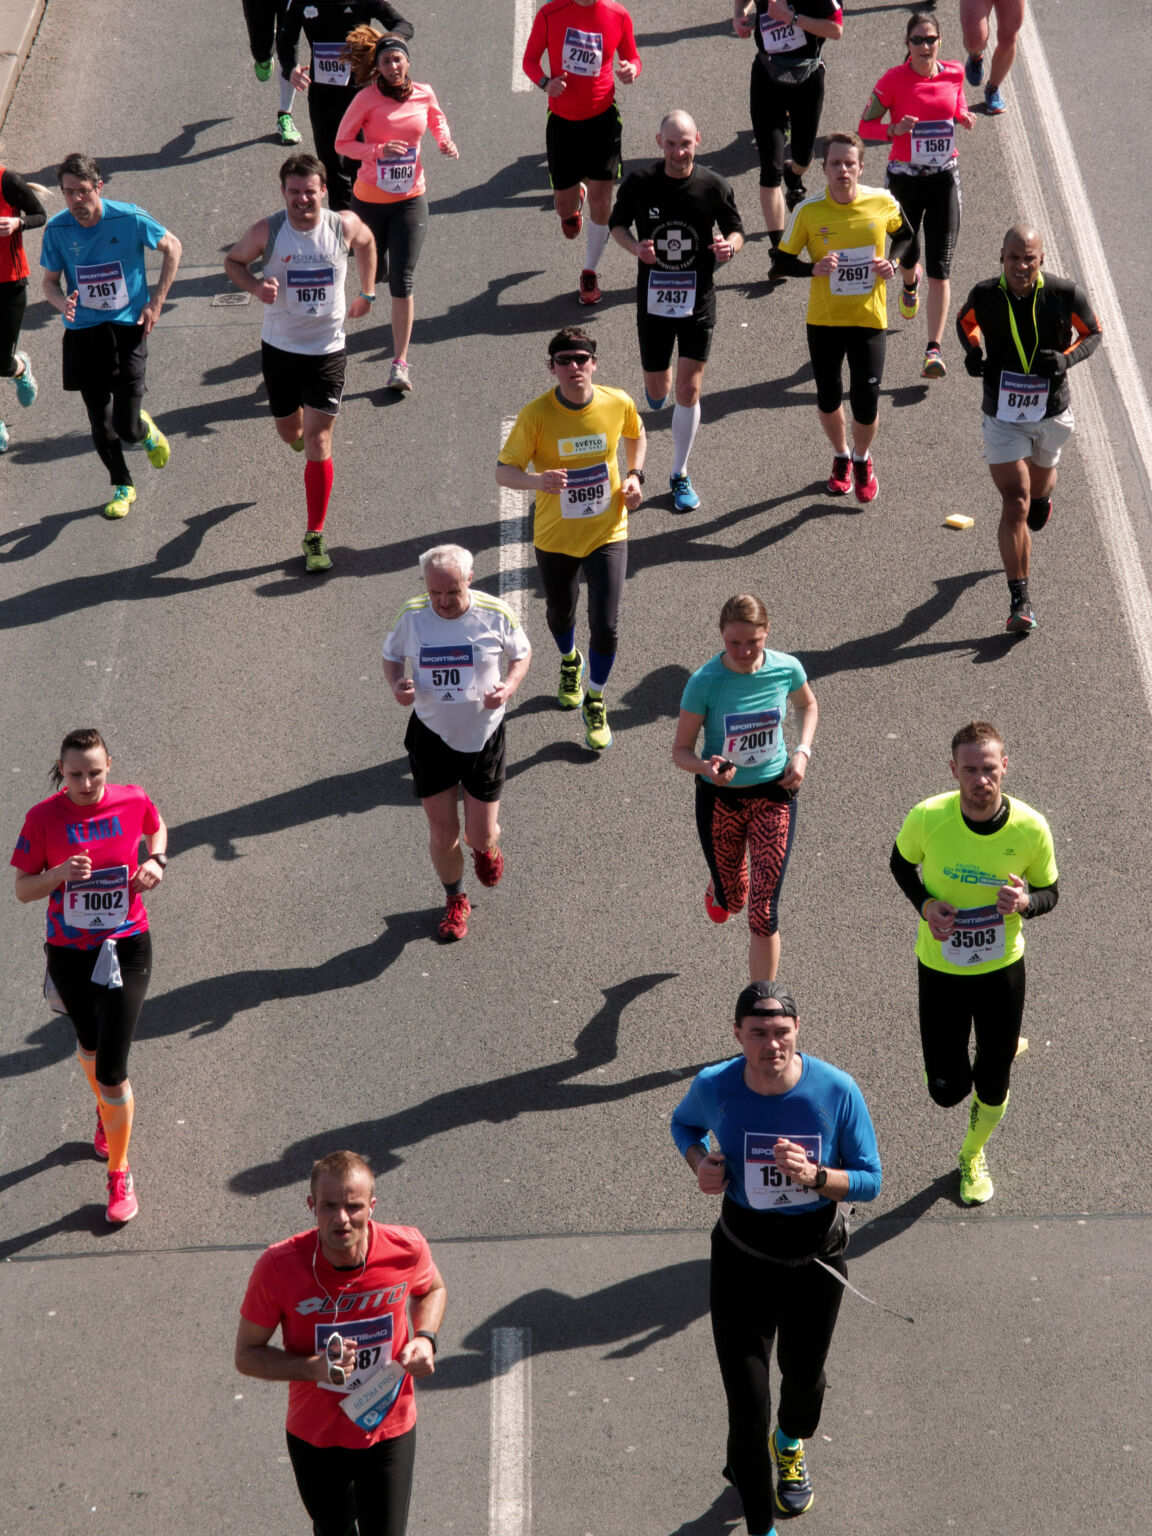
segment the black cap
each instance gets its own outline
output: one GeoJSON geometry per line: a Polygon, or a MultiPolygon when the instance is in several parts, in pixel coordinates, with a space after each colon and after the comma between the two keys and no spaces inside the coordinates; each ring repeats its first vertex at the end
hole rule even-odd
{"type": "Polygon", "coordinates": [[[779,1011],[762,1009],[758,1005],[761,1001],[771,999],[779,1003],[782,1011],[793,1019],[797,1019],[797,1011],[795,1003],[787,987],[782,983],[774,981],[755,981],[746,986],[737,997],[735,1008],[735,1021],[738,1025],[747,1017],[765,1013],[779,1011]]]}

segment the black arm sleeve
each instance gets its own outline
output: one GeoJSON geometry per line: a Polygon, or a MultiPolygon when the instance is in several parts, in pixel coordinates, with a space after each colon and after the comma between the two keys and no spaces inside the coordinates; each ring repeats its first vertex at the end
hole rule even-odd
{"type": "Polygon", "coordinates": [[[1036,917],[1052,910],[1057,903],[1059,895],[1058,890],[1058,881],[1054,881],[1051,885],[1033,888],[1030,892],[1030,902],[1029,909],[1021,915],[1027,920],[1036,917]]]}
{"type": "Polygon", "coordinates": [[[917,866],[904,858],[894,843],[890,859],[890,870],[899,887],[920,914],[924,903],[929,898],[929,894],[920,877],[917,866]]]}
{"type": "Polygon", "coordinates": [[[1102,336],[1102,332],[1099,321],[1084,290],[1077,284],[1073,292],[1073,302],[1074,332],[1082,337],[1077,344],[1066,354],[1068,367],[1075,366],[1087,359],[1099,346],[1102,336]],[[1087,329],[1087,334],[1081,334],[1080,325],[1087,329]],[[1079,326],[1074,323],[1080,321],[1079,326]]]}
{"type": "Polygon", "coordinates": [[[384,25],[386,31],[409,40],[414,36],[414,25],[401,16],[387,0],[379,0],[376,11],[376,15],[384,25]]]}
{"type": "Polygon", "coordinates": [[[22,177],[10,169],[5,169],[0,180],[0,193],[8,204],[19,212],[23,217],[25,230],[39,229],[45,224],[47,216],[45,208],[36,194],[22,177]]]}
{"type": "Polygon", "coordinates": [[[899,228],[892,234],[889,252],[889,259],[896,264],[900,264],[908,246],[915,238],[913,229],[909,226],[905,215],[899,228]]]}
{"type": "Polygon", "coordinates": [[[772,251],[770,277],[788,277],[811,278],[813,274],[812,265],[797,255],[783,251],[777,247],[772,251]]]}

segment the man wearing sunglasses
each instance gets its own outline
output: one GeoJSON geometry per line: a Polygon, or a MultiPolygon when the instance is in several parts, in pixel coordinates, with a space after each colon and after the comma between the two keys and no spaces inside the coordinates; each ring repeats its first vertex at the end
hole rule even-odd
{"type": "Polygon", "coordinates": [[[880,1190],[881,1168],[873,1127],[862,1095],[850,1075],[797,1049],[797,1007],[786,985],[758,980],[743,989],[736,1001],[734,1035],[740,1054],[701,1071],[672,1116],[671,1135],[705,1195],[723,1200],[711,1241],[710,1302],[714,1340],[728,1405],[727,1460],[723,1474],[740,1492],[748,1536],[767,1536],[777,1517],[800,1516],[814,1501],[802,1443],[818,1428],[826,1382],[824,1368],[842,1300],[847,1236],[840,1203],[873,1200],[880,1190]],[[780,1377],[777,1427],[769,1425],[769,1365],[775,1337],[780,1377]],[[773,1490],[771,1464],[778,1473],[773,1490]]]}
{"type": "Polygon", "coordinates": [[[496,480],[501,487],[535,493],[533,541],[546,599],[546,622],[562,656],[557,702],[563,710],[582,708],[586,746],[598,753],[613,744],[604,705],[604,691],[616,654],[618,612],[627,566],[627,517],[641,504],[647,439],[634,402],[625,391],[594,385],[596,342],[583,328],[565,326],[548,343],[548,369],[556,385],[523,407],[498,457],[496,480]],[[585,657],[575,644],[575,623],[581,573],[587,586],[590,641],[587,659],[588,685],[584,687],[585,657]],[[628,469],[621,480],[617,455],[622,440],[628,469]]]}

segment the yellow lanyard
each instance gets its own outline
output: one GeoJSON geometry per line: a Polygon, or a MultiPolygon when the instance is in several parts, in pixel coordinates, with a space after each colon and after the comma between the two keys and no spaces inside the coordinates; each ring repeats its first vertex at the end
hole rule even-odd
{"type": "Polygon", "coordinates": [[[1032,364],[1039,349],[1039,334],[1036,319],[1036,306],[1040,290],[1044,285],[1043,272],[1038,272],[1034,287],[1032,318],[1036,341],[1030,358],[1026,359],[1014,315],[1013,309],[1004,276],[1000,280],[1000,287],[1004,293],[1008,307],[1010,329],[1019,358],[1026,375],[1030,375],[1032,364]]]}

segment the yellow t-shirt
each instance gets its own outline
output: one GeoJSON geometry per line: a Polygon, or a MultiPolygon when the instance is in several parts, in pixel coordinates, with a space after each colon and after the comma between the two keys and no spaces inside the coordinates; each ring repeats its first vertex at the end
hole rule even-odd
{"type": "Polygon", "coordinates": [[[593,399],[583,408],[573,409],[560,402],[552,388],[523,407],[498,457],[499,463],[539,473],[554,469],[568,470],[569,485],[561,493],[536,493],[533,539],[536,548],[583,558],[603,545],[627,538],[627,519],[618,464],[619,438],[639,439],[642,429],[633,399],[623,390],[593,386],[593,399]]]}
{"type": "Polygon", "coordinates": [[[835,249],[839,254],[839,265],[834,275],[811,277],[807,324],[826,326],[859,326],[883,329],[887,327],[886,282],[873,274],[872,261],[884,258],[886,236],[896,232],[904,221],[901,207],[887,190],[859,185],[856,198],[849,204],[837,203],[827,188],[823,196],[805,199],[795,208],[780,243],[780,250],[795,256],[806,250],[814,263],[835,249]]]}
{"type": "Polygon", "coordinates": [[[973,833],[963,821],[958,791],[933,797],[912,808],[896,839],[897,850],[908,862],[921,865],[921,878],[931,898],[946,901],[959,910],[956,929],[948,941],[935,940],[924,918],[919,921],[916,954],[926,967],[951,974],[985,974],[1013,964],[1025,952],[1020,914],[1002,917],[995,912],[996,894],[1011,873],[1023,878],[1032,886],[1049,886],[1058,879],[1051,831],[1045,818],[1022,801],[1009,797],[1009,816],[1002,829],[992,834],[973,833]]]}

